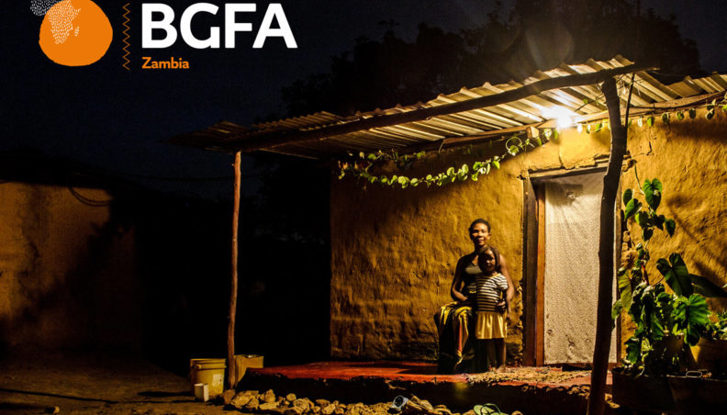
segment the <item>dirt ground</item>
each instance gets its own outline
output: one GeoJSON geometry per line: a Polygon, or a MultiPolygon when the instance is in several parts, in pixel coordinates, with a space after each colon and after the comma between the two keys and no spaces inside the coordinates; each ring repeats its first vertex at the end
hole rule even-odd
{"type": "Polygon", "coordinates": [[[39,353],[26,353],[22,355],[15,354],[0,360],[0,414],[6,415],[35,414],[123,415],[191,415],[195,414],[214,415],[238,415],[240,411],[225,411],[222,406],[195,401],[187,378],[160,368],[138,357],[91,354],[39,353]]]}

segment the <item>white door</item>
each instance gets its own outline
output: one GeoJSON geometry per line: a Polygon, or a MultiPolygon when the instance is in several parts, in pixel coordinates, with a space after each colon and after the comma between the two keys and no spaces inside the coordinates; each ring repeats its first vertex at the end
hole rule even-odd
{"type": "MultiPolygon", "coordinates": [[[[599,263],[598,257],[600,204],[603,184],[603,172],[597,172],[552,179],[545,182],[545,261],[544,284],[544,364],[571,363],[592,363],[596,326],[596,316],[599,263]]],[[[616,362],[615,336],[612,335],[609,361],[616,362]]]]}

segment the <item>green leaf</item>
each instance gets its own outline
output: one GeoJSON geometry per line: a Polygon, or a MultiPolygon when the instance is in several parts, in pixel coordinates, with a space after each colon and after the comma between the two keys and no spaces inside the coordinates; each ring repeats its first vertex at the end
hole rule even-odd
{"type": "Polygon", "coordinates": [[[705,117],[707,120],[711,120],[714,116],[715,114],[714,109],[710,109],[705,115],[705,117]]]}
{"type": "Polygon", "coordinates": [[[669,113],[664,113],[661,115],[661,119],[663,123],[668,125],[670,122],[670,117],[669,113]]]}
{"type": "Polygon", "coordinates": [[[694,289],[695,293],[708,297],[713,298],[717,297],[722,298],[727,298],[727,291],[725,291],[725,287],[721,287],[711,282],[711,281],[704,277],[692,274],[690,276],[694,289]]]}
{"type": "Polygon", "coordinates": [[[635,221],[643,228],[645,228],[649,226],[648,215],[645,211],[640,211],[636,213],[635,217],[635,221]]]}
{"type": "Polygon", "coordinates": [[[558,129],[553,129],[552,138],[554,141],[558,141],[560,137],[560,133],[558,129]]]}
{"type": "Polygon", "coordinates": [[[654,231],[653,228],[649,227],[645,228],[644,228],[642,233],[642,237],[644,241],[648,241],[653,235],[654,231]]]}
{"type": "Polygon", "coordinates": [[[626,204],[625,213],[625,219],[627,219],[636,214],[640,209],[642,204],[641,203],[638,199],[632,199],[626,204]]]}
{"type": "Polygon", "coordinates": [[[666,219],[664,215],[657,215],[659,216],[654,215],[653,218],[653,222],[655,226],[661,230],[664,230],[663,225],[666,219]]]}
{"type": "Polygon", "coordinates": [[[664,277],[666,282],[673,291],[679,296],[690,296],[693,292],[693,288],[687,267],[682,258],[678,253],[672,253],[669,258],[669,263],[663,257],[657,261],[657,268],[664,277]]]}
{"type": "Polygon", "coordinates": [[[478,181],[479,172],[475,172],[471,174],[470,179],[473,181],[478,181]]]}
{"type": "Polygon", "coordinates": [[[665,219],[664,223],[665,227],[666,230],[670,237],[674,235],[676,225],[674,220],[672,219],[665,219]]]}
{"type": "Polygon", "coordinates": [[[633,299],[633,294],[630,280],[627,274],[624,272],[619,274],[617,278],[618,286],[618,290],[620,294],[620,299],[622,306],[626,309],[630,309],[633,299]]]}
{"type": "Polygon", "coordinates": [[[515,156],[517,155],[519,150],[517,146],[513,145],[507,148],[507,151],[510,155],[515,156]]]}
{"type": "Polygon", "coordinates": [[[648,116],[646,120],[649,127],[652,127],[654,124],[654,117],[652,116],[648,116]]]}
{"type": "Polygon", "coordinates": [[[412,178],[409,183],[411,186],[416,187],[422,182],[417,178],[412,178]]]}
{"type": "Polygon", "coordinates": [[[479,161],[475,161],[472,166],[472,170],[477,171],[478,171],[481,167],[482,169],[483,163],[479,161]]]}
{"type": "Polygon", "coordinates": [[[688,111],[690,119],[694,119],[696,116],[697,111],[696,110],[695,108],[690,108],[688,111]]]}
{"type": "Polygon", "coordinates": [[[634,336],[626,340],[626,355],[625,360],[631,364],[636,364],[640,360],[641,356],[641,350],[642,348],[641,341],[638,337],[634,336]]]}
{"type": "Polygon", "coordinates": [[[685,342],[690,345],[695,345],[699,341],[700,335],[703,329],[709,322],[709,310],[705,298],[698,294],[693,294],[686,298],[678,298],[675,302],[673,311],[674,327],[676,334],[685,334],[685,342]]]}
{"type": "Polygon", "coordinates": [[[628,190],[624,191],[623,198],[622,197],[623,201],[624,206],[625,206],[632,200],[633,196],[633,190],[631,189],[626,189],[628,190]]]}
{"type": "Polygon", "coordinates": [[[677,114],[677,119],[679,120],[683,120],[685,117],[683,112],[682,111],[678,111],[677,114]]]}
{"type": "Polygon", "coordinates": [[[500,168],[500,164],[498,160],[494,160],[493,159],[492,164],[496,169],[499,169],[500,168]]]}
{"type": "Polygon", "coordinates": [[[536,136],[538,137],[534,137],[534,139],[538,146],[542,146],[543,144],[542,140],[541,140],[540,136],[536,136]]]}
{"type": "Polygon", "coordinates": [[[467,164],[463,164],[460,168],[459,171],[462,173],[467,174],[469,171],[469,166],[467,164]]]}
{"type": "Polygon", "coordinates": [[[661,182],[656,178],[651,181],[645,180],[642,186],[642,189],[644,192],[647,203],[653,210],[657,209],[660,203],[661,198],[662,186],[661,182]]]}

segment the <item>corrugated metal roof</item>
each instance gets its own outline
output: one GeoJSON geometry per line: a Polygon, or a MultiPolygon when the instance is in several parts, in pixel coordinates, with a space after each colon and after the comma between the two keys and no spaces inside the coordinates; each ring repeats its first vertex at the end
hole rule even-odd
{"type": "MultiPolygon", "coordinates": [[[[557,117],[567,116],[576,122],[608,117],[602,92],[596,83],[554,89],[496,105],[429,117],[424,119],[330,135],[323,134],[315,139],[291,143],[270,142],[269,147],[264,139],[255,149],[304,157],[325,159],[350,152],[385,150],[407,151],[431,144],[441,143],[445,140],[469,137],[482,138],[526,129],[530,126],[551,127],[557,117]]],[[[408,113],[505,93],[544,80],[575,75],[592,74],[603,71],[626,67],[634,63],[620,56],[606,61],[590,60],[582,64],[562,65],[551,70],[537,72],[525,80],[493,85],[486,83],[480,87],[463,88],[456,92],[439,96],[425,103],[366,112],[347,117],[324,112],[304,116],[257,124],[249,128],[225,121],[202,130],[171,139],[174,144],[188,145],[213,150],[230,151],[246,140],[263,138],[274,133],[282,133],[289,137],[329,127],[398,114],[408,113]]],[[[714,74],[700,79],[687,78],[671,85],[665,85],[644,71],[634,72],[634,84],[631,105],[642,110],[655,109],[675,100],[692,97],[701,98],[705,95],[723,92],[727,89],[727,75],[714,74]]],[[[621,75],[619,93],[624,108],[628,94],[627,86],[631,79],[630,74],[621,75]]]]}

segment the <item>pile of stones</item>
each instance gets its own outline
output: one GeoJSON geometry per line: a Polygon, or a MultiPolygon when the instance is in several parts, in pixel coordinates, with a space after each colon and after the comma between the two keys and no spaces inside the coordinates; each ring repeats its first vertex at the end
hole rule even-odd
{"type": "MultiPolygon", "coordinates": [[[[335,400],[299,398],[294,394],[278,395],[272,389],[263,393],[253,390],[240,391],[233,396],[226,396],[224,400],[226,405],[230,409],[234,408],[243,412],[288,415],[389,415],[393,413],[403,415],[476,415],[474,410],[470,410],[462,414],[453,412],[444,405],[433,405],[428,401],[412,396],[403,407],[392,410],[392,402],[371,404],[365,404],[360,402],[347,404],[335,400]]],[[[511,415],[523,415],[519,412],[515,411],[511,415]]]]}

